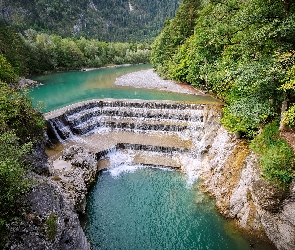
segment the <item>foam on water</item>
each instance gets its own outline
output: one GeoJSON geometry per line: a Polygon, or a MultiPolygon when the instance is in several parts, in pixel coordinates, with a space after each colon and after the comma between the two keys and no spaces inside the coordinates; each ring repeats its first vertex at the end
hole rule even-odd
{"type": "Polygon", "coordinates": [[[130,154],[126,154],[120,151],[114,151],[116,152],[111,152],[111,153],[107,155],[109,157],[110,161],[110,166],[117,166],[126,163],[131,163],[133,160],[133,156],[130,154]]]}
{"type": "Polygon", "coordinates": [[[84,135],[82,135],[86,137],[93,134],[99,134],[104,135],[108,134],[111,130],[110,128],[104,127],[96,127],[95,129],[91,130],[84,135]]]}
{"type": "Polygon", "coordinates": [[[110,162],[110,166],[106,171],[110,173],[110,175],[114,178],[118,178],[124,173],[132,173],[139,169],[150,168],[154,168],[161,169],[167,171],[173,171],[173,169],[165,167],[156,166],[152,166],[139,164],[132,164],[134,155],[130,152],[126,153],[124,153],[120,151],[116,151],[108,154],[105,157],[109,158],[110,162]]]}

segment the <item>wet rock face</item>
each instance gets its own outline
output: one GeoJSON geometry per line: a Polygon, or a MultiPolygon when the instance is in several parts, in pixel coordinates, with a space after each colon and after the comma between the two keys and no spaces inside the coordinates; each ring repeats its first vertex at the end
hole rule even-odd
{"type": "Polygon", "coordinates": [[[291,250],[295,249],[295,180],[293,180],[290,190],[286,191],[280,190],[275,187],[261,178],[262,173],[258,161],[257,156],[249,150],[246,151],[240,140],[230,135],[221,127],[212,140],[212,146],[204,155],[202,162],[202,168],[203,188],[216,198],[216,204],[220,212],[225,216],[236,220],[237,224],[248,232],[256,237],[262,238],[267,236],[275,245],[278,249],[291,250]]]}
{"type": "Polygon", "coordinates": [[[24,216],[23,221],[15,220],[9,227],[10,233],[8,241],[5,249],[32,250],[48,249],[65,250],[87,250],[91,248],[80,225],[80,222],[78,216],[74,211],[73,203],[65,199],[61,189],[55,183],[39,177],[34,176],[40,182],[32,188],[32,190],[26,198],[28,205],[27,213],[24,216]]]}

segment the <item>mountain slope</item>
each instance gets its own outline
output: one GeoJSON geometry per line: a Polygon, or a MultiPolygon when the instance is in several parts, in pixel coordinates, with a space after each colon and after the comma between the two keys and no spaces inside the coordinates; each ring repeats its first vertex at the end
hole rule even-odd
{"type": "Polygon", "coordinates": [[[179,0],[80,0],[74,0],[70,1],[66,0],[7,0],[0,2],[1,17],[6,23],[11,23],[21,31],[32,28],[38,31],[53,33],[66,37],[73,36],[99,39],[101,41],[152,41],[160,32],[166,19],[174,16],[175,12],[179,5],[179,0]]]}

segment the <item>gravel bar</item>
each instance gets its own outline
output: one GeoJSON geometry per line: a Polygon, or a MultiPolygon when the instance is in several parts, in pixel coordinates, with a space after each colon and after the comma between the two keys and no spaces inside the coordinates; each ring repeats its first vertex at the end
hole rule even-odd
{"type": "Polygon", "coordinates": [[[178,83],[170,80],[164,80],[159,77],[157,73],[155,73],[153,69],[148,69],[130,73],[117,78],[115,82],[115,85],[124,86],[129,86],[137,88],[164,90],[170,92],[174,92],[187,94],[200,95],[206,95],[203,93],[195,89],[191,86],[187,84],[182,83],[178,83]]]}

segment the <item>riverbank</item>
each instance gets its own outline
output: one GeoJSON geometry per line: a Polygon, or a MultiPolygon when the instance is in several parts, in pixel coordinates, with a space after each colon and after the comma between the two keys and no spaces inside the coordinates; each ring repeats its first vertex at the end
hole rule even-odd
{"type": "MultiPolygon", "coordinates": [[[[99,69],[108,68],[124,67],[130,66],[133,64],[117,64],[119,65],[114,65],[104,66],[97,68],[93,67],[95,68],[88,68],[86,67],[87,68],[82,68],[81,71],[90,71],[99,69]]],[[[139,63],[138,65],[140,65],[139,63]]]]}
{"type": "Polygon", "coordinates": [[[115,82],[115,85],[122,86],[127,86],[137,88],[155,89],[170,92],[182,93],[186,94],[199,95],[205,95],[204,93],[196,89],[190,85],[184,83],[180,83],[173,81],[169,80],[165,80],[159,77],[159,76],[153,69],[149,69],[147,70],[143,70],[130,73],[117,78],[115,82]]]}
{"type": "Polygon", "coordinates": [[[126,67],[134,65],[144,65],[144,63],[139,63],[137,64],[119,64],[109,65],[98,67],[84,67],[79,69],[65,70],[60,70],[46,71],[42,73],[46,75],[50,74],[55,73],[67,72],[84,71],[84,72],[96,70],[101,69],[107,68],[111,68],[126,67]]]}

